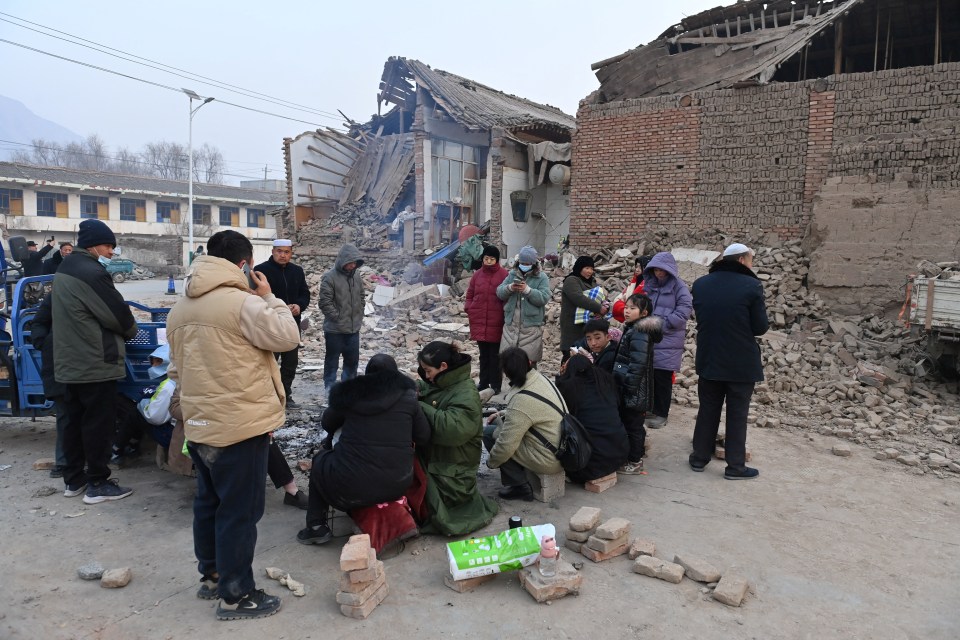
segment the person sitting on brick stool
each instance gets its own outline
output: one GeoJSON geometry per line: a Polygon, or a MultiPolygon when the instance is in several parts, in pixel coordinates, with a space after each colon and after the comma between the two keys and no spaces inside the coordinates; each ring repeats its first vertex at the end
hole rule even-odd
{"type": "Polygon", "coordinates": [[[329,506],[348,512],[401,498],[414,480],[414,446],[425,447],[430,440],[430,427],[418,403],[414,381],[399,372],[395,359],[385,354],[377,354],[368,362],[364,375],[334,385],[329,396],[329,406],[322,415],[321,423],[327,435],[322,444],[322,449],[314,458],[310,474],[309,501],[306,517],[306,527],[297,534],[297,541],[303,544],[324,544],[333,537],[327,522],[329,506]],[[339,435],[335,445],[332,440],[338,431],[339,435]]]}
{"type": "Polygon", "coordinates": [[[533,499],[533,491],[526,476],[526,469],[538,474],[551,475],[563,472],[563,468],[553,452],[531,432],[536,431],[556,448],[561,443],[561,409],[566,412],[567,408],[561,394],[552,383],[532,367],[532,363],[522,349],[513,347],[500,354],[500,366],[514,392],[504,412],[492,415],[484,429],[484,443],[489,453],[487,467],[500,469],[503,489],[498,492],[499,497],[507,500],[518,499],[529,501],[533,499]]]}

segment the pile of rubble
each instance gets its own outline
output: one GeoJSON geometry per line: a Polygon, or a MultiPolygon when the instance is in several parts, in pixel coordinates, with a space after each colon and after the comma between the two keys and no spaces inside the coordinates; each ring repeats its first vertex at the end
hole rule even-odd
{"type": "MultiPolygon", "coordinates": [[[[913,378],[915,365],[922,357],[919,343],[905,327],[880,316],[832,317],[823,301],[804,286],[810,263],[797,241],[771,243],[763,238],[727,238],[718,232],[704,231],[682,235],[660,230],[638,238],[632,246],[607,249],[597,253],[597,279],[612,293],[621,292],[632,275],[635,256],[667,250],[691,259],[679,260],[680,276],[689,284],[708,271],[709,261],[727,241],[741,240],[758,249],[753,267],[764,284],[771,329],[761,340],[766,381],[757,386],[751,417],[757,427],[795,429],[841,437],[875,449],[877,458],[894,459],[919,473],[932,472],[941,477],[960,472],[960,399],[953,388],[913,378]]],[[[367,252],[361,277],[369,294],[361,350],[361,363],[379,351],[392,354],[402,369],[416,373],[416,352],[431,340],[458,340],[464,352],[478,358],[476,343],[469,340],[469,324],[462,305],[468,277],[448,286],[411,283],[409,256],[396,251],[367,252]]],[[[539,368],[548,377],[557,373],[558,364],[560,286],[576,255],[562,254],[556,268],[548,261],[544,266],[554,294],[546,309],[544,359],[539,368]]],[[[682,369],[678,373],[673,400],[679,404],[697,406],[695,362],[696,323],[690,320],[682,369]]],[[[318,282],[344,240],[339,235],[325,252],[305,241],[297,253],[315,296],[318,282]]],[[[304,333],[304,378],[321,379],[322,319],[313,304],[312,314],[316,319],[304,333]]],[[[322,236],[325,228],[308,224],[304,235],[322,236]]]]}

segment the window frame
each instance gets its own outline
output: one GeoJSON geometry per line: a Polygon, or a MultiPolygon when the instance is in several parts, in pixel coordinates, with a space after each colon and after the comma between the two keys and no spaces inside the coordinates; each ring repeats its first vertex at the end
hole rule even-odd
{"type": "Polygon", "coordinates": [[[232,217],[235,213],[239,221],[240,206],[230,206],[220,205],[218,214],[220,226],[225,226],[232,227],[232,217]],[[226,221],[224,221],[224,216],[226,213],[226,221]]]}
{"type": "Polygon", "coordinates": [[[246,209],[247,213],[246,228],[265,228],[266,210],[261,208],[248,207],[246,209]],[[253,223],[250,222],[252,218],[253,223]]]}
{"type": "Polygon", "coordinates": [[[179,222],[180,203],[171,201],[156,201],[156,222],[170,224],[174,223],[173,217],[174,219],[173,212],[177,213],[177,219],[179,222]],[[166,218],[162,218],[165,208],[167,216],[166,218]]]}
{"type": "Polygon", "coordinates": [[[68,198],[66,193],[46,192],[36,191],[36,215],[39,217],[58,217],[56,203],[61,202],[68,203],[68,198]],[[48,212],[46,211],[42,211],[40,207],[42,200],[50,200],[54,208],[48,212]]]}
{"type": "Polygon", "coordinates": [[[119,220],[137,222],[137,209],[140,208],[145,211],[146,207],[146,200],[142,199],[126,198],[119,198],[120,216],[119,220]],[[133,210],[132,217],[124,217],[130,215],[129,213],[125,213],[125,207],[128,207],[133,205],[133,210]]]}

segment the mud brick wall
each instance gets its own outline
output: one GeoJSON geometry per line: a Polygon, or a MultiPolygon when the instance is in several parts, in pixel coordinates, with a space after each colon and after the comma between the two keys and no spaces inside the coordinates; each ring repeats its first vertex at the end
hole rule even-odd
{"type": "Polygon", "coordinates": [[[921,257],[936,260],[960,259],[960,194],[960,62],[933,66],[843,75],[797,83],[696,92],[689,95],[647,98],[597,105],[581,102],[573,150],[571,197],[571,245],[579,251],[632,242],[638,229],[664,227],[673,230],[721,228],[732,236],[802,238],[811,257],[810,285],[837,304],[890,306],[899,296],[897,288],[921,257]]]}

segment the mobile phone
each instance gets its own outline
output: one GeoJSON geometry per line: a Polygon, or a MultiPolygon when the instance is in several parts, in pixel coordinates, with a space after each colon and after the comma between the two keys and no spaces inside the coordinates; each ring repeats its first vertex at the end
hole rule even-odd
{"type": "Polygon", "coordinates": [[[249,265],[245,263],[242,269],[247,277],[248,285],[250,289],[255,290],[258,288],[258,285],[251,275],[251,269],[249,265]]]}

